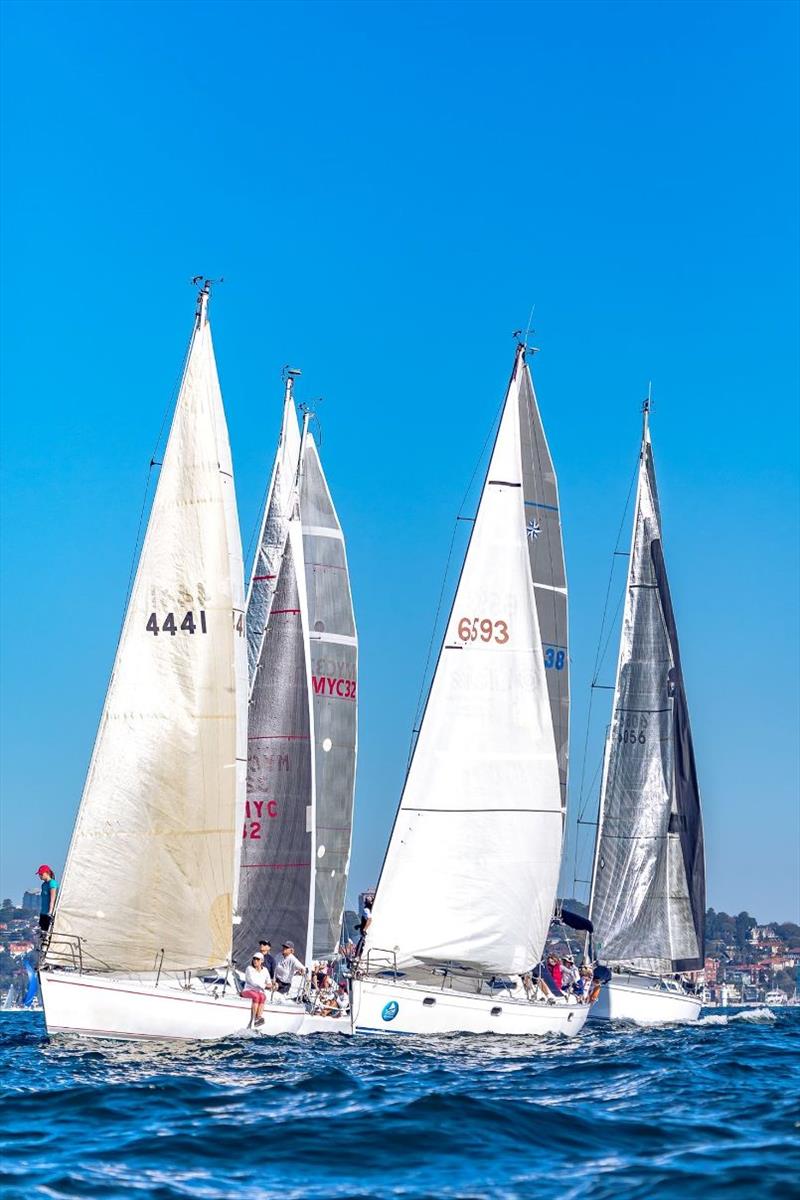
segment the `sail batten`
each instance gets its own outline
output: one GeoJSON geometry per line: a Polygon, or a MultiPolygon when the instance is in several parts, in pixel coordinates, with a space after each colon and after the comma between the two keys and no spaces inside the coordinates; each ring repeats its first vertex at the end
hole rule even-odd
{"type": "Polygon", "coordinates": [[[659,972],[692,970],[703,967],[705,880],[700,799],[677,635],[662,546],[661,521],[649,431],[646,423],[642,445],[611,726],[606,744],[590,904],[597,952],[606,962],[659,972]]]}
{"type": "Polygon", "coordinates": [[[228,436],[203,294],[66,864],[55,917],[49,960],[57,962],[67,944],[79,937],[86,963],[138,972],[218,966],[229,959],[236,864],[234,849],[242,802],[246,685],[242,561],[228,436]]]}
{"type": "Polygon", "coordinates": [[[541,956],[553,906],[561,854],[562,812],[558,761],[526,522],[525,483],[533,491],[535,466],[529,461],[531,441],[523,437],[522,410],[529,419],[529,397],[523,389],[524,354],[517,356],[470,539],[377,890],[366,946],[372,954],[389,953],[399,966],[454,962],[480,971],[523,972],[541,956]]]}

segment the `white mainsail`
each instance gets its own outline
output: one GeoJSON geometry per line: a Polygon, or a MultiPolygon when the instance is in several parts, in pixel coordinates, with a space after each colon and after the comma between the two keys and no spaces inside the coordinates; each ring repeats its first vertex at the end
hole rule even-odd
{"type": "Polygon", "coordinates": [[[596,950],[604,962],[634,967],[640,971],[673,972],[699,969],[703,964],[705,881],[702,821],[699,792],[677,634],[662,549],[660,513],[646,406],[632,538],[612,716],[606,747],[590,904],[596,950]]]}
{"type": "Polygon", "coordinates": [[[193,969],[221,965],[229,959],[244,792],[247,673],[242,561],[229,443],[208,319],[208,287],[202,291],[186,366],[60,890],[49,958],[56,962],[70,940],[80,939],[84,964],[134,972],[193,969]]]}
{"type": "Polygon", "coordinates": [[[399,967],[448,962],[490,972],[521,973],[540,960],[554,903],[561,855],[562,807],[558,759],[531,563],[523,482],[527,469],[521,432],[521,389],[525,365],[523,348],[518,352],[462,572],[378,886],[367,942],[369,951],[392,953],[399,967]]]}
{"type": "Polygon", "coordinates": [[[306,576],[314,716],[315,794],[315,856],[313,958],[331,958],[339,944],[351,848],[357,745],[357,680],[358,646],[344,538],[313,436],[305,438],[300,501],[306,576]]]}

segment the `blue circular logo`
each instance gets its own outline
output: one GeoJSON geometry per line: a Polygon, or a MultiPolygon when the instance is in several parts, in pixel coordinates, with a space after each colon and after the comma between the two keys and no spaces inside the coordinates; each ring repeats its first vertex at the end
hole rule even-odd
{"type": "Polygon", "coordinates": [[[392,1020],[396,1017],[399,1010],[399,1004],[395,1001],[389,1001],[384,1007],[381,1014],[383,1020],[388,1022],[392,1020]]]}

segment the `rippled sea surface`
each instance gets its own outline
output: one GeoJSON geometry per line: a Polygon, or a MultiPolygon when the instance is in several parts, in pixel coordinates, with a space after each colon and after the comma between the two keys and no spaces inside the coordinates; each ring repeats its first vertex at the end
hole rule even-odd
{"type": "Polygon", "coordinates": [[[0,1188],[4,1197],[115,1197],[134,1193],[153,1198],[254,1198],[467,1197],[716,1197],[797,1196],[800,1192],[800,1009],[715,1011],[696,1025],[656,1029],[591,1027],[574,1040],[452,1036],[430,1040],[384,1035],[271,1039],[247,1036],[216,1043],[142,1045],[48,1039],[37,1014],[0,1013],[0,1188]]]}

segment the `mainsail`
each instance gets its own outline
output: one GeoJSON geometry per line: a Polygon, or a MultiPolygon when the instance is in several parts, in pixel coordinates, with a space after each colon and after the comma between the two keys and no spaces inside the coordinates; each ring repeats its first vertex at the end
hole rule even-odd
{"type": "Polygon", "coordinates": [[[236,857],[244,796],[246,665],[242,563],[229,443],[207,315],[208,288],[203,289],[185,370],[61,886],[49,959],[57,959],[71,939],[80,939],[84,962],[136,972],[218,966],[230,958],[232,913],[237,879],[236,857]]]}
{"type": "Polygon", "coordinates": [[[357,640],[344,539],[312,435],[305,438],[300,501],[307,586],[313,701],[316,809],[315,892],[313,938],[313,958],[331,958],[339,944],[351,846],[356,760],[357,720],[357,640]]]}
{"type": "Polygon", "coordinates": [[[628,965],[645,971],[672,972],[702,968],[704,953],[705,875],[700,799],[679,648],[661,541],[661,521],[646,408],[633,531],[612,718],[606,748],[590,906],[597,953],[607,963],[628,965]]]}
{"type": "Polygon", "coordinates": [[[489,972],[523,972],[540,959],[554,903],[561,855],[562,807],[558,758],[534,577],[550,579],[561,589],[564,575],[537,575],[537,549],[554,545],[554,539],[529,538],[532,508],[525,507],[526,494],[549,503],[536,476],[539,468],[532,458],[531,409],[523,351],[519,349],[463,568],[378,886],[367,948],[394,954],[398,966],[451,962],[489,972]]]}

